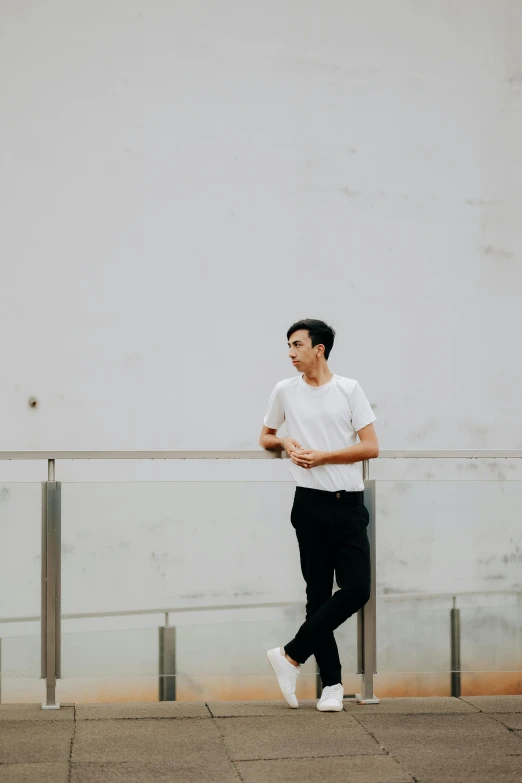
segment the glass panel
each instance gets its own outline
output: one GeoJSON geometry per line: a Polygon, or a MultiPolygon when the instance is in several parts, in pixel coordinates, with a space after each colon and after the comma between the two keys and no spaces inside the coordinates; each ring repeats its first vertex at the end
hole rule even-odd
{"type": "Polygon", "coordinates": [[[450,679],[446,674],[451,670],[451,610],[454,598],[460,614],[462,693],[468,695],[483,693],[520,693],[520,678],[507,672],[520,671],[521,652],[522,548],[521,519],[522,481],[439,481],[434,477],[429,481],[376,481],[377,589],[377,655],[378,681],[375,686],[381,695],[412,695],[414,685],[418,690],[417,695],[450,692],[450,679]]]}
{"type": "Polygon", "coordinates": [[[103,677],[114,677],[119,678],[141,676],[158,676],[159,649],[157,628],[137,628],[124,630],[92,630],[79,633],[62,633],[62,674],[64,678],[103,677]]]}
{"type": "MultiPolygon", "coordinates": [[[[176,626],[176,662],[178,698],[217,694],[261,693],[273,676],[266,657],[266,649],[289,642],[304,620],[305,585],[301,574],[298,548],[290,517],[295,485],[288,482],[218,482],[62,483],[62,670],[64,678],[159,677],[159,627],[165,625],[165,612],[169,609],[169,626],[176,626]]],[[[336,632],[344,666],[356,667],[356,617],[336,632]]],[[[315,661],[312,657],[304,668],[302,678],[315,695],[315,661]]]]}
{"type": "Polygon", "coordinates": [[[0,483],[0,681],[1,689],[0,698],[5,702],[8,687],[6,682],[8,678],[40,678],[41,552],[42,506],[42,490],[40,482],[18,482],[14,483],[0,483]]]}
{"type": "Polygon", "coordinates": [[[402,673],[449,672],[451,656],[450,637],[450,608],[434,608],[429,601],[415,600],[409,601],[377,598],[377,668],[379,673],[393,672],[402,673]]]}
{"type": "Polygon", "coordinates": [[[522,591],[522,481],[431,481],[376,481],[377,550],[377,593],[381,595],[432,594],[456,594],[465,592],[522,591]]]}
{"type": "Polygon", "coordinates": [[[41,672],[41,642],[40,635],[30,634],[22,636],[6,636],[1,639],[1,666],[3,678],[34,678],[39,679],[41,672]]]}
{"type": "Polygon", "coordinates": [[[215,607],[303,600],[303,585],[294,531],[289,520],[294,485],[281,482],[146,482],[142,483],[62,483],[62,611],[64,617],[93,613],[180,610],[201,607],[215,607]]]}
{"type": "MultiPolygon", "coordinates": [[[[168,623],[176,628],[176,698],[269,698],[272,676],[264,651],[290,640],[304,619],[305,590],[295,533],[289,520],[294,491],[292,482],[188,482],[72,483],[62,484],[62,551],[63,675],[74,678],[150,678],[153,695],[159,673],[159,627],[168,623]]],[[[454,595],[461,612],[462,669],[474,673],[484,666],[497,673],[520,668],[520,574],[522,481],[377,481],[377,676],[374,690],[382,695],[449,694],[451,649],[450,616],[454,595]],[[498,587],[513,600],[510,609],[499,598],[498,587]],[[484,615],[484,604],[495,595],[497,609],[490,603],[490,615],[484,615]],[[508,644],[511,652],[497,652],[508,644]]],[[[358,692],[357,659],[357,621],[355,615],[336,631],[347,693],[358,692]]],[[[303,669],[303,694],[315,695],[315,662],[312,657],[303,669]]]]}

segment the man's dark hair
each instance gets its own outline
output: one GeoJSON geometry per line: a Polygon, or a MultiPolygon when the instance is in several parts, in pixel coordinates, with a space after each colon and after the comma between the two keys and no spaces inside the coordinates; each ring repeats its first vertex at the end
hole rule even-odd
{"type": "Polygon", "coordinates": [[[287,340],[289,340],[291,335],[298,330],[307,330],[311,339],[312,347],[320,344],[324,345],[325,350],[324,353],[325,358],[327,361],[334,342],[335,334],[335,330],[324,322],[320,320],[312,319],[304,319],[293,324],[289,329],[287,333],[287,340]]]}

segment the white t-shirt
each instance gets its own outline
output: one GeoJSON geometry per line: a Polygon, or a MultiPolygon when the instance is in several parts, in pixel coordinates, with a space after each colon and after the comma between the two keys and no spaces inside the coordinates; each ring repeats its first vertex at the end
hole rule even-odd
{"type": "MultiPolygon", "coordinates": [[[[303,448],[324,451],[337,451],[356,444],[358,431],[377,419],[361,387],[357,381],[334,374],[328,383],[317,387],[309,386],[301,375],[278,382],[272,392],[264,418],[264,425],[277,431],[285,421],[289,437],[296,439],[303,448]]],[[[343,490],[360,491],[364,489],[362,477],[362,463],[321,465],[314,468],[303,468],[290,461],[290,471],[298,486],[333,491],[343,490]]]]}

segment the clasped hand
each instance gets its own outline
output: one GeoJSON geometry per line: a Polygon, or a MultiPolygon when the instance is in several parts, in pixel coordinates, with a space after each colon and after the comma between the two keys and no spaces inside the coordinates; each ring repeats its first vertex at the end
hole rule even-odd
{"type": "Polygon", "coordinates": [[[290,459],[297,465],[307,469],[316,467],[325,464],[326,460],[326,452],[317,450],[301,449],[291,450],[289,454],[290,459]]]}

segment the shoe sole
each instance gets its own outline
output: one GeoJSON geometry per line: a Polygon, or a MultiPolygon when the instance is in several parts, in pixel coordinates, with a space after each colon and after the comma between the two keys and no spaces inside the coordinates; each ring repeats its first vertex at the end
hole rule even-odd
{"type": "Polygon", "coordinates": [[[323,712],[332,711],[343,711],[343,705],[341,704],[340,706],[336,707],[330,707],[326,708],[320,707],[318,704],[317,708],[318,710],[323,712]]]}
{"type": "Polygon", "coordinates": [[[269,661],[271,667],[275,675],[282,694],[286,701],[289,706],[294,709],[298,708],[298,704],[294,704],[290,703],[286,695],[282,689],[277,674],[275,667],[271,659],[270,649],[267,653],[267,657],[269,661]]]}

